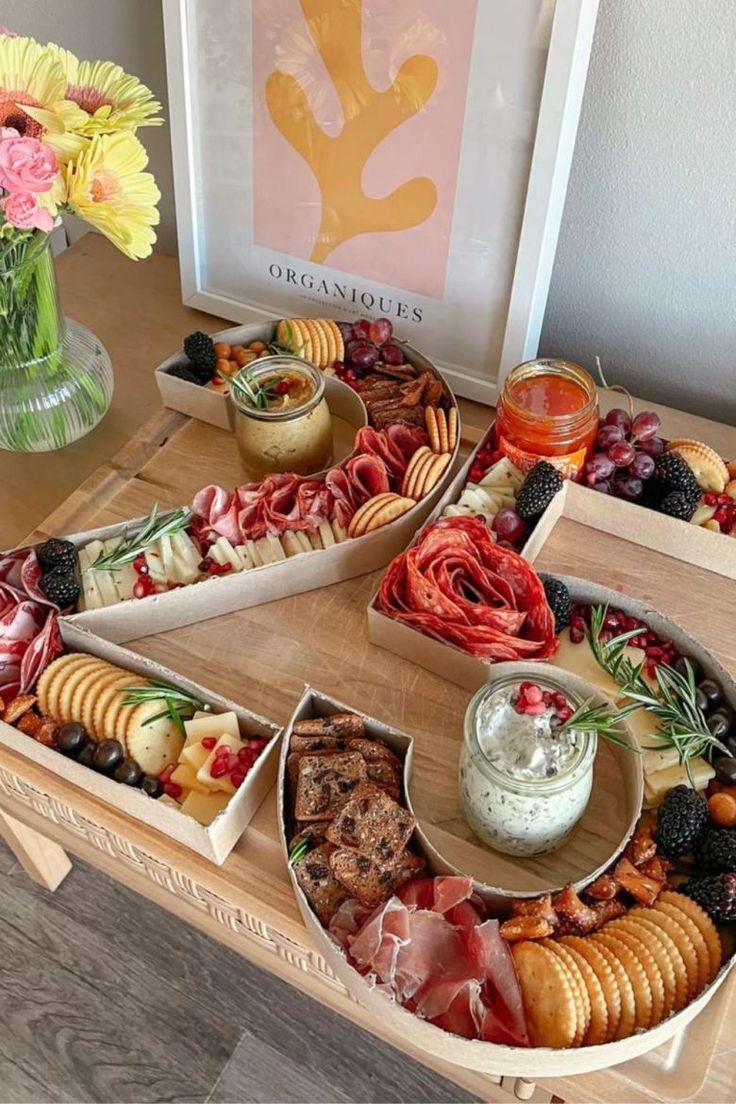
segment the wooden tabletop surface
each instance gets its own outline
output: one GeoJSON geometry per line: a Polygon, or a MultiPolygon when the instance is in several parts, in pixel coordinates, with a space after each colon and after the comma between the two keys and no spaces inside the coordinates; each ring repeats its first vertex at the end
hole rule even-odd
{"type": "MultiPolygon", "coordinates": [[[[194,329],[220,329],[220,321],[181,306],[176,261],[159,255],[135,268],[99,239],[89,236],[59,259],[59,268],[67,311],[92,327],[110,350],[117,377],[116,401],[107,419],[93,435],[62,453],[33,457],[2,456],[0,488],[3,546],[19,541],[28,530],[60,534],[145,513],[155,499],[166,505],[184,501],[216,472],[225,487],[235,478],[234,455],[226,433],[160,410],[120,454],[115,451],[158,406],[152,378],[152,367],[179,346],[184,335],[194,329]],[[74,489],[98,467],[85,486],[74,489]]],[[[287,720],[305,681],[413,734],[417,738],[416,784],[429,791],[444,758],[450,760],[456,751],[467,693],[368,643],[364,611],[380,573],[133,643],[134,648],[280,722],[287,720]]],[[[182,876],[260,919],[299,944],[306,938],[282,862],[276,827],[273,794],[263,805],[247,833],[223,867],[216,867],[3,749],[0,761],[14,773],[180,872],[182,876]]],[[[654,1060],[641,1059],[620,1069],[558,1085],[566,1100],[665,1100],[654,1060]]],[[[725,455],[736,456],[736,430],[675,412],[663,411],[670,436],[704,436],[725,455]]],[[[734,1043],[723,1036],[706,1085],[694,1100],[734,1099],[734,1043]]],[[[462,408],[475,440],[489,419],[488,411],[468,403],[462,408]]],[[[676,617],[677,595],[666,611],[676,617]]]]}

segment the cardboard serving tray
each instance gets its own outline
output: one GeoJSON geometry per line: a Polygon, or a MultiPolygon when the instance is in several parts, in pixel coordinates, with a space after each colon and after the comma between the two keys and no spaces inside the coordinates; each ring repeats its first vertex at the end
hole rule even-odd
{"type": "Polygon", "coordinates": [[[141,676],[159,679],[190,692],[212,707],[214,714],[231,711],[237,715],[242,733],[255,737],[264,737],[269,741],[239,789],[210,825],[205,827],[193,818],[147,796],[140,790],[117,782],[36,741],[0,719],[0,743],[134,819],[143,823],[219,865],[223,863],[239,839],[273,785],[277,772],[277,751],[281,728],[274,723],[149,659],[102,639],[63,618],[59,622],[62,638],[67,649],[97,656],[141,676]]]}
{"type": "MultiPolygon", "coordinates": [[[[645,1054],[677,1035],[704,1009],[720,988],[736,961],[736,956],[726,962],[713,982],[695,1001],[654,1028],[608,1044],[564,1050],[512,1047],[461,1038],[424,1021],[399,1005],[351,966],[344,952],[319,922],[297,882],[293,869],[289,867],[291,881],[300,912],[312,940],[330,968],[358,1002],[399,1035],[429,1054],[441,1053],[445,1060],[466,1068],[493,1075],[501,1074],[533,1079],[571,1076],[608,1068],[645,1054]]],[[[410,796],[413,742],[410,737],[313,688],[307,686],[285,730],[279,762],[278,791],[278,819],[284,857],[287,862],[292,819],[286,762],[292,729],[297,720],[339,712],[355,712],[364,718],[368,737],[383,739],[404,762],[404,781],[408,808],[412,808],[410,796]]],[[[455,872],[453,865],[444,862],[441,854],[424,849],[421,831],[416,830],[413,842],[414,847],[424,850],[431,873],[455,872]]]]}

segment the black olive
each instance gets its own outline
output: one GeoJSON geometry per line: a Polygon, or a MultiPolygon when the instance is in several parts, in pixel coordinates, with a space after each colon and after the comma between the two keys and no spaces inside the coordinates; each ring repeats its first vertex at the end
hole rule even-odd
{"type": "Polygon", "coordinates": [[[713,765],[719,778],[723,782],[732,784],[736,783],[736,757],[730,756],[721,756],[714,761],[713,765]]]}
{"type": "Polygon", "coordinates": [[[672,665],[680,674],[687,675],[687,664],[692,670],[697,681],[701,671],[700,663],[692,657],[678,656],[672,665]]]}
{"type": "Polygon", "coordinates": [[[707,718],[707,727],[716,739],[722,740],[728,735],[731,725],[732,717],[722,709],[714,712],[707,718]]]}
{"type": "Polygon", "coordinates": [[[93,762],[95,768],[103,772],[110,772],[114,770],[120,762],[123,757],[123,748],[119,741],[112,739],[106,739],[97,744],[95,751],[93,762]]]}
{"type": "Polygon", "coordinates": [[[154,776],[144,776],[141,786],[144,793],[153,798],[159,798],[163,792],[163,786],[159,779],[154,776]]]}
{"type": "Polygon", "coordinates": [[[696,704],[699,710],[704,713],[708,711],[709,707],[709,699],[700,686],[696,690],[696,704]]]}
{"type": "Polygon", "coordinates": [[[85,767],[94,768],[94,758],[97,745],[91,741],[85,745],[77,758],[77,761],[85,767]]]}
{"type": "Polygon", "coordinates": [[[699,685],[699,690],[704,694],[708,701],[708,708],[712,708],[719,704],[722,700],[723,696],[722,688],[715,680],[706,678],[699,685]]]}
{"type": "Polygon", "coordinates": [[[69,722],[61,727],[57,732],[56,739],[57,748],[65,755],[74,756],[78,755],[82,750],[89,740],[84,726],[77,722],[69,722]]]}
{"type": "Polygon", "coordinates": [[[138,764],[132,759],[125,759],[115,768],[114,777],[115,781],[129,786],[138,787],[141,783],[143,776],[142,772],[138,764]]]}

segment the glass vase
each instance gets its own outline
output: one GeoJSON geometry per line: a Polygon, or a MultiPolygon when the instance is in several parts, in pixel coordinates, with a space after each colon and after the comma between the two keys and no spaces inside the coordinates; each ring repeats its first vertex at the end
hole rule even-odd
{"type": "Polygon", "coordinates": [[[13,451],[40,452],[60,449],[84,436],[98,424],[110,406],[113,390],[112,366],[108,354],[96,337],[80,323],[65,319],[60,310],[55,269],[48,235],[37,233],[16,242],[5,240],[0,245],[0,448],[13,451]]]}

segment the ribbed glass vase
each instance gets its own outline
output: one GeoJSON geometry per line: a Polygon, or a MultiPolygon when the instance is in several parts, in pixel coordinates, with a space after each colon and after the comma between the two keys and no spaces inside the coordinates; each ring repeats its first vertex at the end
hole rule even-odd
{"type": "Polygon", "coordinates": [[[113,391],[112,366],[106,350],[92,333],[79,323],[64,318],[59,307],[56,277],[49,235],[38,232],[16,243],[5,240],[0,243],[0,448],[13,451],[40,452],[59,449],[81,438],[97,425],[109,408],[113,391]]]}

